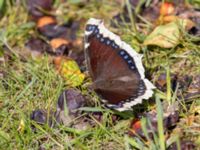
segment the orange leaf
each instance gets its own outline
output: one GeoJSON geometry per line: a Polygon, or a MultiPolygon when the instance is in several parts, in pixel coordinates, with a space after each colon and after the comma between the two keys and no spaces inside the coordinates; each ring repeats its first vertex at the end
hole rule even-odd
{"type": "Polygon", "coordinates": [[[167,2],[163,2],[165,3],[162,3],[160,10],[160,15],[164,16],[173,14],[175,10],[173,3],[167,2]]]}

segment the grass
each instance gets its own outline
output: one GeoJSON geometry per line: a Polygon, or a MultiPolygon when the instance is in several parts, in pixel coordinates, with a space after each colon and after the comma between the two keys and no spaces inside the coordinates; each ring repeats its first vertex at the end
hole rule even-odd
{"type": "MultiPolygon", "coordinates": [[[[183,99],[179,98],[172,92],[170,84],[170,73],[177,73],[177,68],[184,68],[178,70],[179,75],[192,75],[199,74],[200,70],[199,64],[200,60],[200,54],[199,47],[196,43],[199,39],[183,32],[182,35],[181,44],[173,49],[166,49],[158,47],[145,47],[142,43],[146,36],[145,34],[136,32],[135,23],[132,17],[131,24],[126,24],[126,28],[121,27],[113,30],[122,35],[122,38],[130,44],[139,52],[144,53],[143,63],[152,76],[154,82],[160,73],[167,72],[167,94],[158,91],[155,95],[158,117],[158,135],[155,134],[153,140],[149,139],[145,126],[149,121],[143,118],[143,129],[147,139],[152,142],[148,143],[139,137],[135,138],[130,137],[125,134],[128,130],[130,122],[134,116],[121,113],[127,118],[118,121],[117,123],[113,123],[111,117],[114,112],[107,110],[101,109],[99,105],[93,108],[81,108],[86,112],[82,115],[85,116],[90,112],[99,110],[103,112],[103,122],[99,122],[91,115],[90,119],[95,123],[95,127],[81,130],[63,125],[58,125],[52,129],[47,125],[42,126],[29,119],[31,112],[36,109],[45,109],[49,114],[56,109],[57,100],[61,92],[68,88],[65,81],[56,71],[51,61],[50,56],[44,56],[39,59],[34,59],[25,55],[25,49],[24,45],[30,36],[39,34],[34,30],[34,23],[29,21],[27,11],[24,6],[16,3],[11,4],[10,1],[5,1],[6,9],[0,23],[0,37],[1,55],[9,56],[9,59],[4,61],[0,64],[0,73],[3,72],[3,77],[0,77],[0,149],[38,149],[42,147],[46,149],[81,149],[85,150],[90,149],[132,149],[133,147],[139,149],[164,149],[174,142],[180,147],[179,133],[176,133],[177,130],[184,134],[184,139],[192,139],[195,143],[200,145],[200,132],[195,127],[199,125],[200,119],[195,116],[196,111],[193,111],[200,108],[199,98],[191,99],[192,103],[189,109],[183,99]],[[171,136],[168,145],[163,133],[162,110],[160,99],[167,100],[170,104],[177,100],[182,104],[181,115],[182,122],[179,122],[176,129],[173,133],[176,136],[171,136]],[[35,132],[31,129],[33,127],[37,128],[35,132]],[[192,117],[197,119],[191,121],[192,117]]],[[[116,3],[112,2],[104,1],[100,3],[96,1],[89,4],[81,10],[76,3],[67,3],[61,4],[56,0],[55,4],[60,13],[56,14],[61,21],[65,21],[71,18],[87,20],[87,18],[94,17],[104,18],[107,26],[112,16],[108,14],[118,7],[116,3]]],[[[146,27],[147,32],[152,26],[145,19],[140,17],[143,21],[142,26],[146,27]]],[[[81,89],[86,96],[89,93],[83,84],[81,89]]],[[[79,30],[79,37],[83,38],[83,30],[79,30]]],[[[90,95],[94,100],[96,96],[90,95]]],[[[129,15],[132,13],[129,7],[129,15]]],[[[82,22],[81,27],[86,23],[82,22]]],[[[3,5],[1,0],[0,7],[3,5]]],[[[150,109],[147,102],[147,108],[150,109]]]]}

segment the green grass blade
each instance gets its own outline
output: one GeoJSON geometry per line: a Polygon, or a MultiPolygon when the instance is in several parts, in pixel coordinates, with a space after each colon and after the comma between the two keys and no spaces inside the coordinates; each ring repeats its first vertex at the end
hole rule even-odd
{"type": "Polygon", "coordinates": [[[170,105],[171,103],[171,83],[170,70],[168,66],[166,72],[167,70],[166,82],[167,80],[167,100],[170,105]]]}
{"type": "Polygon", "coordinates": [[[131,9],[131,3],[130,5],[129,0],[126,0],[127,10],[128,8],[129,19],[130,17],[132,27],[134,32],[137,34],[137,30],[136,25],[134,20],[133,13],[131,9]]]}
{"type": "Polygon", "coordinates": [[[157,113],[158,127],[159,142],[160,146],[160,150],[165,150],[165,139],[164,135],[163,120],[163,112],[161,102],[159,98],[157,97],[156,96],[156,101],[157,109],[156,107],[157,113]]]}
{"type": "MultiPolygon", "coordinates": [[[[127,136],[126,135],[124,139],[126,144],[128,143],[129,144],[135,148],[138,149],[148,150],[148,148],[144,146],[144,145],[139,139],[137,140],[133,138],[131,138],[127,136]]],[[[126,146],[126,150],[129,150],[131,148],[129,147],[127,148],[126,146]]]]}

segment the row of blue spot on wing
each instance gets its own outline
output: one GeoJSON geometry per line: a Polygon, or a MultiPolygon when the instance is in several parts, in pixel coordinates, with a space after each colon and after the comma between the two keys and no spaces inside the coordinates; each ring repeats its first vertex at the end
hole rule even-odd
{"type": "MultiPolygon", "coordinates": [[[[87,31],[92,32],[92,34],[94,34],[99,41],[109,46],[110,45],[111,47],[115,49],[119,49],[119,46],[112,40],[111,40],[108,38],[103,37],[103,35],[99,33],[99,30],[97,26],[95,25],[87,25],[86,28],[87,31]]],[[[136,69],[134,60],[133,59],[126,51],[122,49],[122,50],[119,51],[119,55],[126,61],[130,69],[132,70],[136,69]]]]}
{"type": "Polygon", "coordinates": [[[119,54],[127,63],[130,69],[132,70],[136,69],[135,63],[133,59],[125,50],[121,49],[119,52],[119,54]]]}
{"type": "Polygon", "coordinates": [[[96,26],[94,25],[87,25],[86,27],[86,31],[89,31],[90,32],[95,30],[96,28],[96,26]]]}
{"type": "Polygon", "coordinates": [[[86,31],[92,32],[93,36],[94,34],[98,40],[103,43],[109,46],[109,44],[112,48],[116,49],[119,49],[119,46],[112,40],[111,40],[108,38],[103,37],[103,35],[99,33],[99,30],[97,26],[95,25],[87,25],[86,27],[86,31]]]}

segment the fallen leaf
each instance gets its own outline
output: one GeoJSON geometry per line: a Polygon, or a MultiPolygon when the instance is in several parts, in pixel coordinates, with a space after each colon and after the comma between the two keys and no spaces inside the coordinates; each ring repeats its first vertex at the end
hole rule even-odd
{"type": "Polygon", "coordinates": [[[65,104],[68,110],[69,114],[74,113],[76,113],[78,108],[79,108],[84,105],[86,101],[81,92],[77,89],[75,89],[71,88],[71,89],[66,90],[59,96],[57,106],[57,111],[64,111],[65,107],[65,104]]]}
{"type": "Polygon", "coordinates": [[[57,24],[53,17],[42,17],[38,22],[37,24],[38,30],[42,35],[46,37],[50,40],[54,38],[61,38],[66,40],[73,41],[76,39],[76,34],[79,28],[79,22],[72,22],[70,21],[66,23],[61,25],[57,24]]]}
{"type": "Polygon", "coordinates": [[[66,80],[67,84],[73,87],[75,87],[81,85],[85,77],[86,76],[82,73],[81,72],[77,63],[73,60],[69,58],[63,57],[56,57],[54,60],[54,62],[58,71],[60,72],[61,76],[63,76],[66,80]]]}
{"type": "Polygon", "coordinates": [[[69,51],[69,50],[72,46],[72,43],[68,40],[61,38],[55,38],[51,40],[50,43],[50,44],[52,48],[50,52],[48,53],[50,53],[57,56],[63,55],[67,55],[69,51]]]}
{"type": "Polygon", "coordinates": [[[163,2],[165,3],[162,3],[160,10],[160,15],[165,16],[166,15],[170,15],[174,13],[175,12],[175,8],[173,4],[174,3],[167,2],[163,2]]]}
{"type": "Polygon", "coordinates": [[[41,10],[49,11],[51,10],[53,5],[51,4],[53,4],[53,0],[41,0],[43,1],[39,0],[27,0],[27,7],[29,12],[32,16],[34,20],[36,20],[44,15],[44,12],[41,10]]]}
{"type": "MultiPolygon", "coordinates": [[[[174,126],[175,126],[179,119],[179,115],[178,108],[179,110],[178,103],[174,103],[173,105],[168,105],[168,103],[167,102],[163,102],[163,113],[164,111],[163,118],[163,123],[164,131],[166,131],[170,128],[174,126]]],[[[157,115],[158,115],[156,111],[154,110],[148,111],[150,112],[145,113],[144,117],[149,119],[150,123],[145,122],[145,127],[146,125],[147,132],[150,138],[153,138],[153,133],[158,133],[158,120],[157,115]]],[[[129,132],[129,135],[134,136],[138,135],[143,138],[146,139],[146,137],[142,128],[142,119],[137,119],[137,118],[132,121],[129,132]]]]}
{"type": "MultiPolygon", "coordinates": [[[[158,78],[155,83],[157,88],[162,91],[165,92],[166,92],[167,85],[165,84],[167,84],[166,77],[166,73],[163,73],[159,75],[158,78]]],[[[177,83],[177,76],[174,74],[170,74],[171,86],[171,87],[173,90],[174,91],[176,87],[177,83]]]]}
{"type": "Polygon", "coordinates": [[[39,18],[39,20],[37,22],[37,28],[41,28],[47,25],[52,24],[56,24],[57,23],[55,18],[50,16],[46,16],[39,18]]]}
{"type": "Polygon", "coordinates": [[[52,118],[53,116],[53,112],[50,112],[49,116],[45,110],[43,110],[37,109],[39,110],[34,110],[31,115],[30,118],[30,119],[35,121],[36,122],[41,125],[49,123],[47,124],[50,126],[54,125],[53,124],[52,118]]]}
{"type": "Polygon", "coordinates": [[[189,30],[196,25],[195,24],[195,23],[189,19],[179,18],[181,17],[170,15],[172,16],[167,16],[163,17],[163,21],[162,19],[163,23],[177,22],[185,28],[183,29],[189,30]]]}
{"type": "Polygon", "coordinates": [[[151,34],[147,36],[144,42],[144,45],[156,45],[165,48],[170,48],[174,47],[179,44],[180,33],[178,24],[176,22],[172,22],[165,25],[161,25],[155,28],[151,34]]]}
{"type": "Polygon", "coordinates": [[[70,33],[69,29],[63,26],[60,26],[55,23],[50,23],[52,24],[48,24],[43,26],[39,28],[38,29],[38,30],[41,34],[49,39],[58,38],[63,38],[68,39],[69,31],[70,33]]]}
{"type": "Polygon", "coordinates": [[[81,126],[80,122],[84,123],[82,121],[83,118],[81,117],[77,119],[76,117],[80,115],[81,111],[78,110],[78,109],[86,104],[86,101],[84,97],[81,92],[77,89],[75,89],[71,88],[66,90],[59,96],[57,104],[56,113],[55,112],[57,122],[60,123],[64,124],[65,126],[69,126],[73,125],[79,127],[81,126]]]}
{"type": "Polygon", "coordinates": [[[24,55],[31,56],[34,58],[37,58],[42,56],[42,54],[48,51],[51,51],[48,49],[51,49],[50,45],[43,40],[42,40],[38,38],[30,38],[26,43],[25,45],[27,50],[25,54],[24,52],[24,55]]]}

